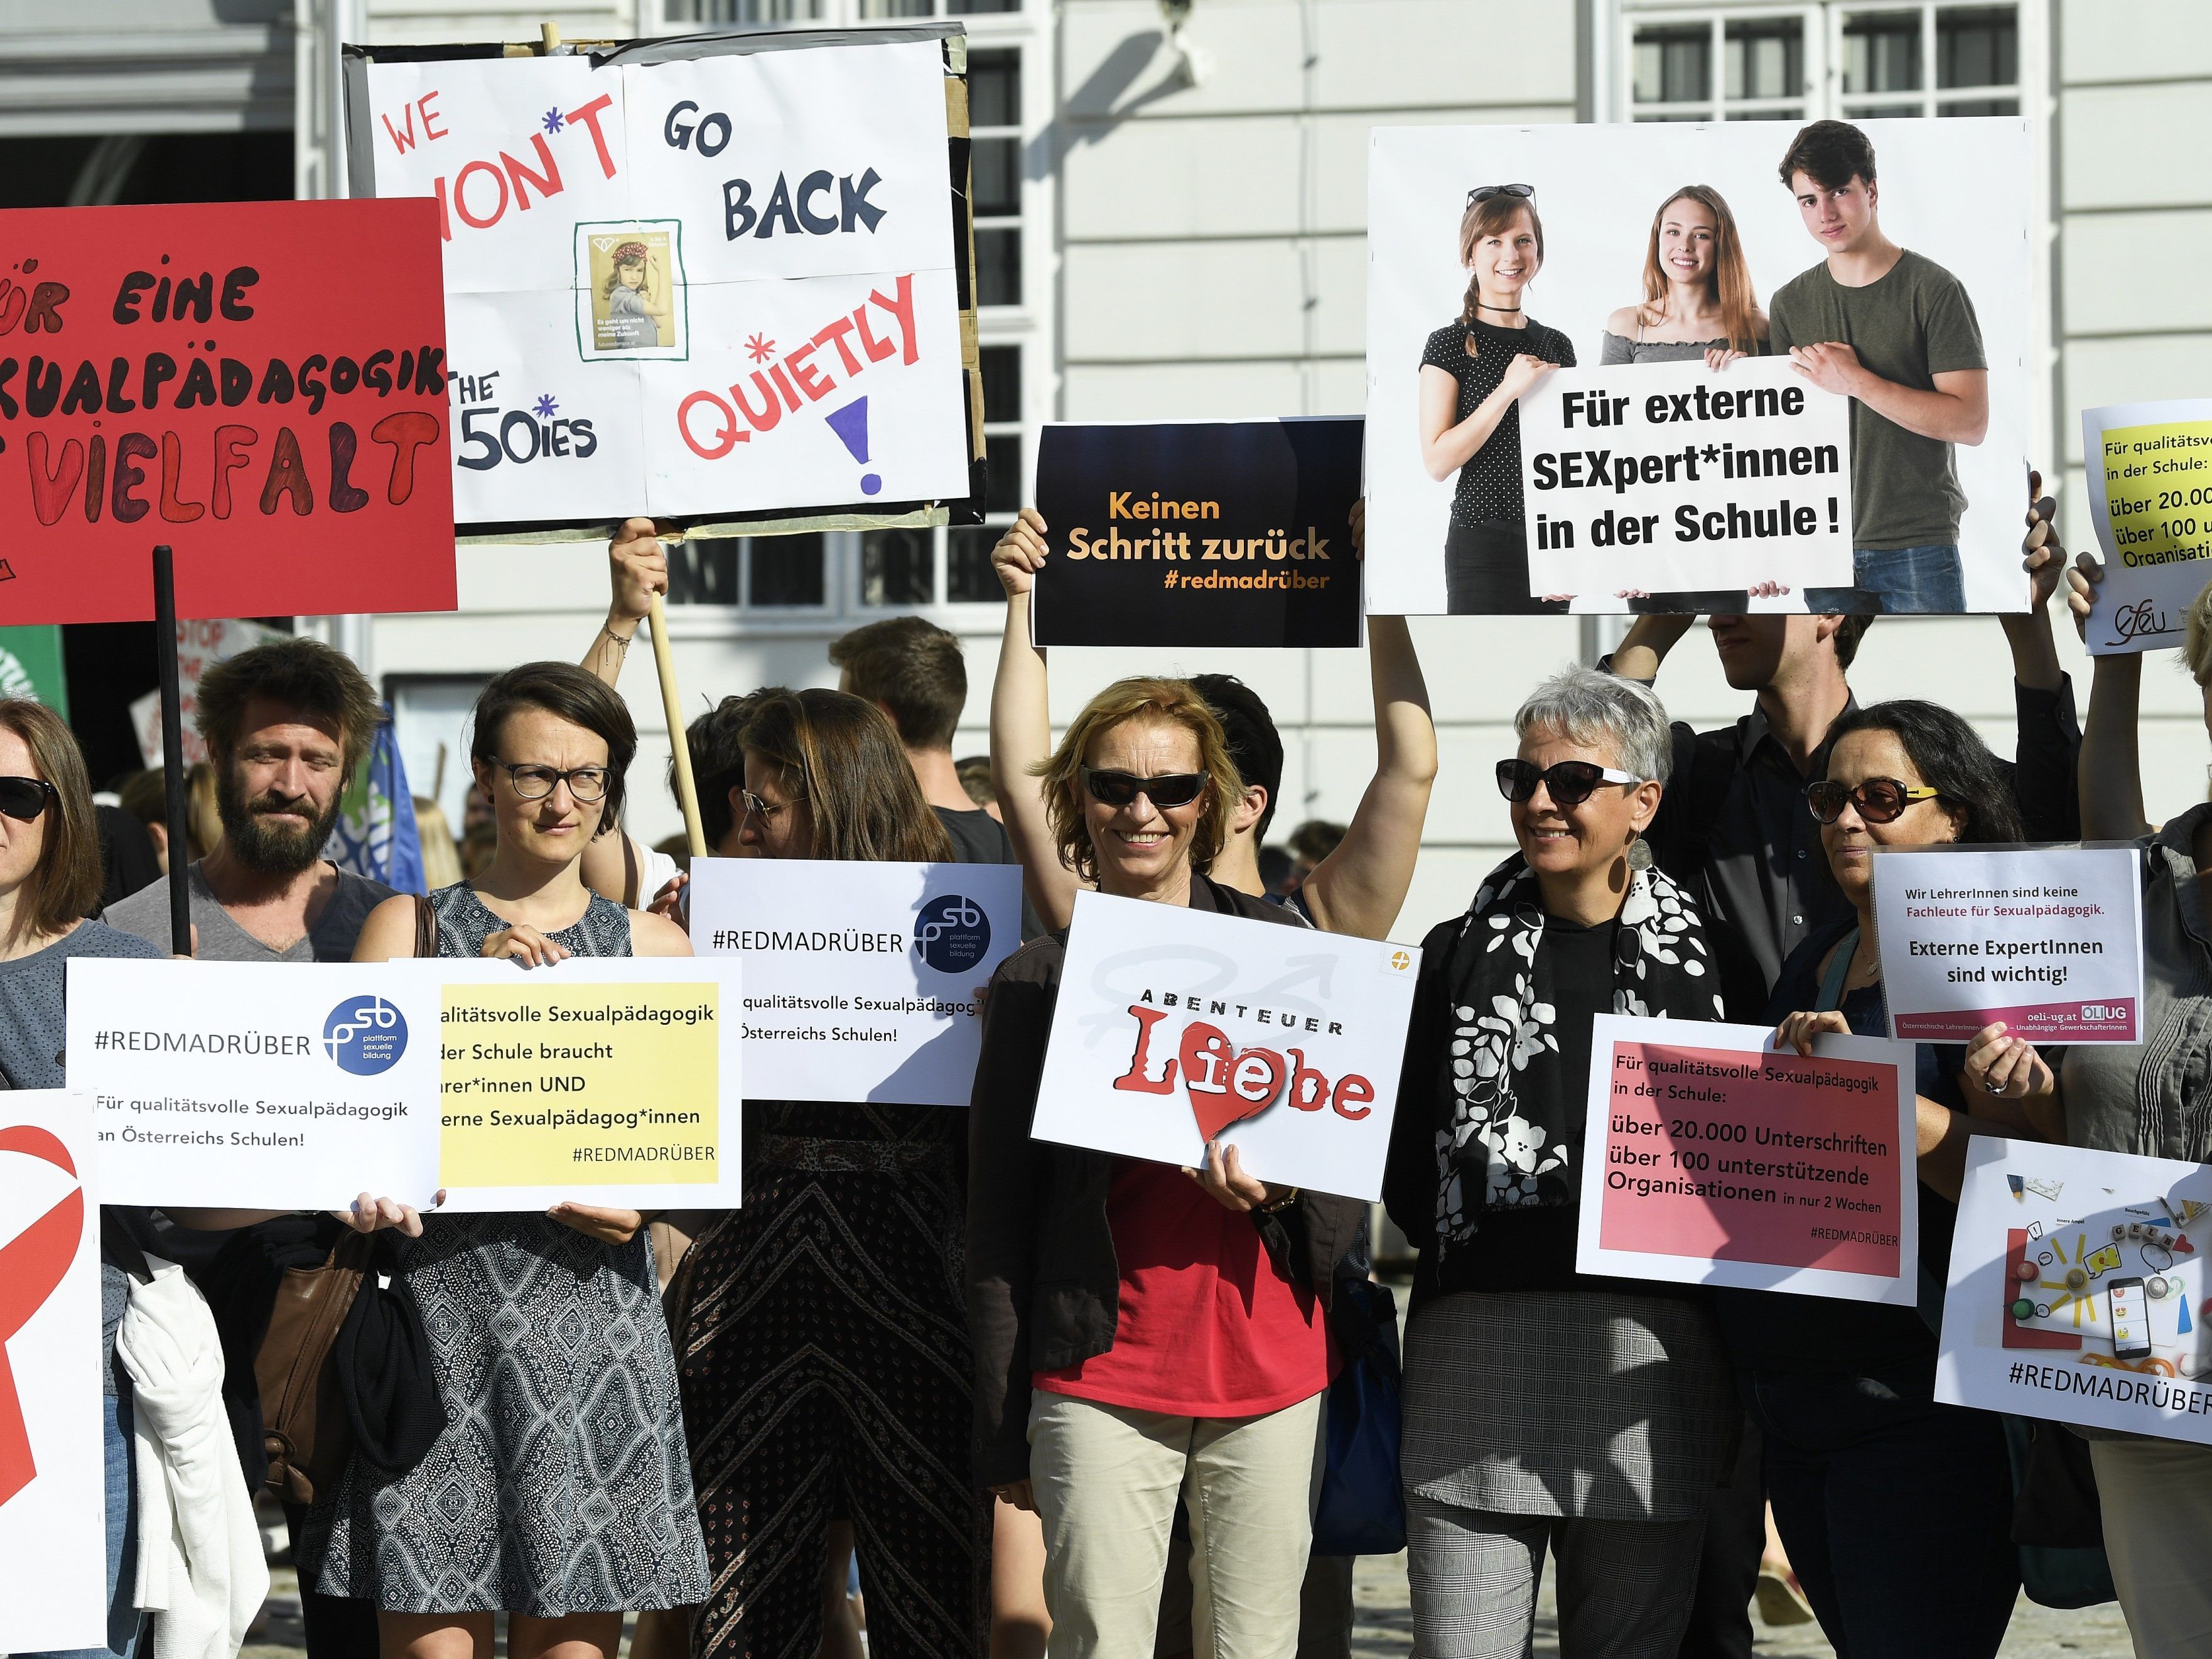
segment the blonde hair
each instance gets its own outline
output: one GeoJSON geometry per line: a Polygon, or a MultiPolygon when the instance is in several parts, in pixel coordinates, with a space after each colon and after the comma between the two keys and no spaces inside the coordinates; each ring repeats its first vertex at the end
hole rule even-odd
{"type": "Polygon", "coordinates": [[[1747,352],[1756,349],[1754,290],[1732,213],[1719,191],[1705,185],[1687,185],[1673,192],[1656,212],[1650,229],[1644,275],[1644,301],[1638,309],[1639,319],[1649,325],[1662,320],[1669,283],[1660,264],[1660,234],[1667,210],[1682,199],[1692,200],[1705,208],[1713,219],[1713,261],[1705,284],[1707,296],[1721,313],[1723,337],[1731,347],[1747,352]]]}
{"type": "Polygon", "coordinates": [[[415,796],[413,801],[424,881],[428,890],[434,891],[465,879],[458,845],[447,819],[437,800],[428,797],[415,796]]]}
{"type": "Polygon", "coordinates": [[[1208,778],[1189,854],[1194,869],[1210,866],[1226,842],[1230,818],[1243,793],[1243,779],[1230,755],[1223,726],[1212,710],[1188,680],[1133,676],[1113,684],[1096,696],[1071,725],[1052,757],[1031,769],[1042,784],[1049,824],[1063,864],[1089,882],[1097,878],[1097,860],[1083,805],[1082,773],[1092,740],[1127,721],[1181,726],[1196,739],[1200,767],[1208,778]]]}
{"type": "Polygon", "coordinates": [[[2200,687],[2212,684],[2212,583],[2208,583],[2191,602],[2185,617],[2185,633],[2182,659],[2200,687]]]}

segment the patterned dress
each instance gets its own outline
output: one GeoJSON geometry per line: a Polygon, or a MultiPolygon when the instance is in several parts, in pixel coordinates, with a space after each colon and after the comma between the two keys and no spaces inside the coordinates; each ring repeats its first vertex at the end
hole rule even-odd
{"type": "MultiPolygon", "coordinates": [[[[356,1457],[311,1517],[307,1553],[323,1593],[368,1600],[384,1611],[452,1613],[503,1609],[538,1616],[686,1606],[702,1598],[708,1584],[672,1359],[647,1236],[611,1247],[536,1212],[427,1217],[421,1239],[400,1242],[402,1276],[421,1310],[447,1425],[419,1466],[402,1475],[386,1474],[356,1457]]],[[[473,958],[488,933],[505,927],[464,883],[434,893],[441,956],[473,958]]],[[[580,922],[549,936],[579,956],[630,955],[629,919],[623,908],[595,896],[580,922]]]]}
{"type": "Polygon", "coordinates": [[[686,1262],[681,1385],[713,1581],[694,1632],[695,1659],[811,1659],[819,1645],[826,1527],[843,1517],[854,1528],[872,1659],[966,1658],[987,1650],[989,1500],[971,1480],[972,1367],[964,1300],[965,1113],[932,1107],[749,1102],[745,1204],[702,1234],[686,1262]]]}

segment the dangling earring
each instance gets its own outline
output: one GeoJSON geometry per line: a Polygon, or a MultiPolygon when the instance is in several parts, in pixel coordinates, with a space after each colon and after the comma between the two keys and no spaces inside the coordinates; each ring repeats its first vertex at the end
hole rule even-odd
{"type": "Polygon", "coordinates": [[[1651,867],[1655,860],[1647,841],[1639,834],[1633,840],[1626,853],[1626,864],[1632,874],[1640,874],[1651,867]]]}

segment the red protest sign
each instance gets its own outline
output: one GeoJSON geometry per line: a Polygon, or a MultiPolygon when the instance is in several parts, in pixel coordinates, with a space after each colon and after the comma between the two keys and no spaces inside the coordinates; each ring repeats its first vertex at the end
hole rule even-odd
{"type": "Polygon", "coordinates": [[[0,624],[137,620],[154,616],[149,551],[159,542],[174,548],[178,613],[187,617],[450,609],[456,604],[441,276],[435,204],[427,198],[7,210],[0,213],[0,624]]]}

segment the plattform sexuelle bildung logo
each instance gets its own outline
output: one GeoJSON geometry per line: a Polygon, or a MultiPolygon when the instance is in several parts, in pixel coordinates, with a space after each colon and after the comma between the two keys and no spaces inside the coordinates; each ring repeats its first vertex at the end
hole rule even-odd
{"type": "Polygon", "coordinates": [[[992,938],[988,918],[981,906],[963,895],[947,893],[925,903],[917,915],[914,944],[926,965],[939,973],[957,973],[969,970],[984,959],[992,938]]]}
{"type": "Polygon", "coordinates": [[[322,1037],[325,1052],[343,1070],[357,1076],[374,1076],[396,1065],[406,1050],[408,1034],[405,1020],[397,1008],[380,995],[372,994],[349,998],[336,1006],[326,1019],[322,1037]]]}

